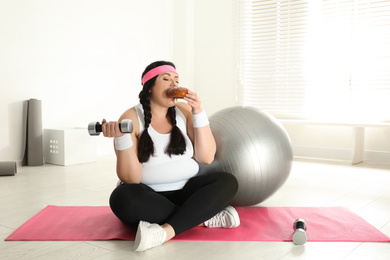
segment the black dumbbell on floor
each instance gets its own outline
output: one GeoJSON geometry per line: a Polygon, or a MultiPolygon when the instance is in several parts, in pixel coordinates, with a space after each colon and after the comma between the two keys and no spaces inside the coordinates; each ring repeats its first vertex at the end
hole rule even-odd
{"type": "Polygon", "coordinates": [[[302,245],[306,243],[307,241],[307,236],[306,231],[307,227],[306,222],[302,219],[296,219],[293,226],[294,230],[294,232],[292,238],[293,242],[298,245],[302,245]]]}
{"type": "MultiPolygon", "coordinates": [[[[90,122],[88,126],[88,133],[92,136],[99,136],[102,131],[102,125],[98,122],[90,122]]],[[[119,124],[120,131],[123,133],[132,133],[133,131],[133,125],[132,120],[128,119],[123,119],[119,124]]]]}

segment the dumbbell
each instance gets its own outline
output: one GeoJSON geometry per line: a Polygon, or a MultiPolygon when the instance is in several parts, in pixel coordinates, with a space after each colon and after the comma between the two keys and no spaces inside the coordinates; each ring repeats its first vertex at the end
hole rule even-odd
{"type": "MultiPolygon", "coordinates": [[[[88,126],[88,133],[92,136],[99,136],[102,131],[102,125],[98,122],[90,122],[88,126]]],[[[132,133],[133,131],[133,125],[132,120],[128,119],[125,119],[121,121],[119,125],[120,131],[123,133],[132,133]]]]}
{"type": "Polygon", "coordinates": [[[302,245],[306,243],[307,241],[307,236],[306,231],[307,227],[306,222],[302,219],[296,219],[293,225],[294,231],[292,238],[293,242],[297,245],[302,245]]]}

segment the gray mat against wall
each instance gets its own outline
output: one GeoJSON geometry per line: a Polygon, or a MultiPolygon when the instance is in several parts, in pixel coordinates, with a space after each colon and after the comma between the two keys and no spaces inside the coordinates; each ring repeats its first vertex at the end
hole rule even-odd
{"type": "Polygon", "coordinates": [[[5,162],[0,162],[0,176],[12,176],[16,174],[17,172],[17,166],[16,162],[8,161],[3,161],[5,162]]]}
{"type": "Polygon", "coordinates": [[[23,165],[32,166],[40,166],[44,164],[43,155],[43,141],[42,118],[42,104],[41,100],[35,99],[29,99],[26,103],[23,121],[25,126],[24,133],[25,152],[24,154],[23,165]]]}

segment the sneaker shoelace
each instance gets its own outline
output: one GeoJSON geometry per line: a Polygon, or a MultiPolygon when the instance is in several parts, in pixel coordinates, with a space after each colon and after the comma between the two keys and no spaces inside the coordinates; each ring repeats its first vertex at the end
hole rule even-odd
{"type": "Polygon", "coordinates": [[[213,227],[225,227],[227,225],[227,221],[226,221],[228,217],[227,212],[224,210],[223,210],[208,221],[208,226],[213,227]]]}
{"type": "Polygon", "coordinates": [[[163,241],[164,243],[165,237],[165,231],[162,229],[157,228],[153,228],[153,229],[150,235],[151,235],[151,237],[149,241],[148,240],[149,244],[154,246],[162,244],[163,241]]]}

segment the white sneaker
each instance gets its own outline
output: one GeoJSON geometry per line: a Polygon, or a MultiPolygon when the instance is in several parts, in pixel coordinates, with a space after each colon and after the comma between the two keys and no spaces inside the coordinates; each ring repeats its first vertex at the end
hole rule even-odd
{"type": "Polygon", "coordinates": [[[151,224],[147,222],[143,221],[140,221],[138,227],[135,239],[134,250],[139,252],[140,251],[144,251],[151,248],[161,245],[164,243],[167,235],[165,231],[160,225],[156,224],[151,224]]]}
{"type": "Polygon", "coordinates": [[[240,219],[238,214],[236,210],[231,206],[227,206],[226,208],[204,223],[205,226],[211,228],[215,228],[219,227],[226,228],[234,228],[239,226],[240,224],[240,219]]]}

